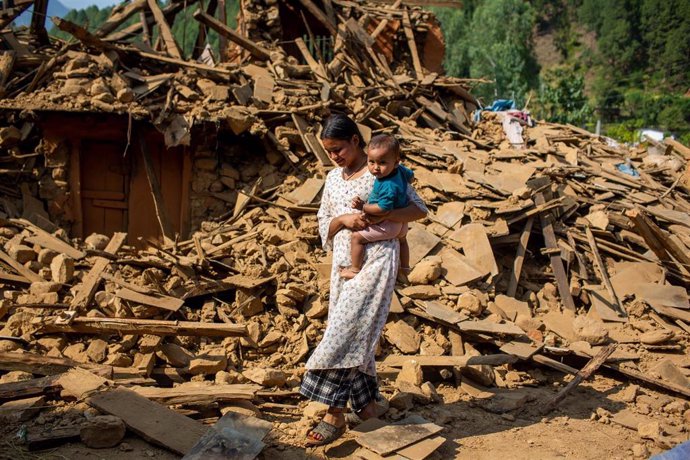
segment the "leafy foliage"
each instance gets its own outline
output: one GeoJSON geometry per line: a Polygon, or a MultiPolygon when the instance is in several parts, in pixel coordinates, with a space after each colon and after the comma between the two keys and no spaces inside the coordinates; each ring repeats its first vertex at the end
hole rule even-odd
{"type": "Polygon", "coordinates": [[[572,67],[557,67],[545,71],[541,81],[537,104],[537,116],[555,122],[583,125],[591,119],[592,111],[585,94],[584,75],[572,67]]]}

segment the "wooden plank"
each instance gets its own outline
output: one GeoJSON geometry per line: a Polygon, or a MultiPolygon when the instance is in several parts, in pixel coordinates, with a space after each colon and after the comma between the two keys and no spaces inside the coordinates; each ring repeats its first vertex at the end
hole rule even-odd
{"type": "Polygon", "coordinates": [[[319,64],[313,57],[308,48],[301,37],[295,38],[295,44],[304,58],[307,64],[318,81],[327,82],[328,79],[323,69],[319,64]]]}
{"type": "Polygon", "coordinates": [[[25,219],[10,219],[10,222],[20,225],[35,234],[35,236],[30,236],[25,238],[27,241],[45,248],[51,249],[55,251],[66,255],[76,260],[83,259],[86,255],[86,253],[75,248],[66,242],[56,237],[25,219]]]}
{"type": "Polygon", "coordinates": [[[42,427],[32,427],[28,429],[26,436],[26,446],[29,451],[43,450],[55,447],[70,442],[80,442],[80,433],[81,427],[77,425],[78,426],[54,427],[47,431],[39,431],[42,427]]]}
{"type": "Polygon", "coordinates": [[[668,317],[686,322],[690,322],[690,311],[682,310],[677,308],[669,307],[665,307],[661,305],[651,304],[649,305],[660,314],[668,317]]]}
{"type": "Polygon", "coordinates": [[[0,400],[7,400],[16,399],[39,395],[51,392],[59,391],[60,386],[57,382],[57,375],[48,375],[48,376],[16,382],[6,383],[0,384],[0,400]]]}
{"type": "Polygon", "coordinates": [[[402,367],[406,361],[414,360],[421,366],[426,366],[433,367],[437,366],[444,367],[448,366],[453,367],[465,367],[473,365],[495,365],[510,364],[517,361],[517,357],[506,354],[495,354],[491,355],[482,355],[470,356],[466,355],[458,356],[433,356],[411,355],[388,355],[380,364],[390,367],[402,367]]]}
{"type": "MultiPolygon", "coordinates": [[[[670,255],[677,256],[669,250],[669,245],[660,229],[648,218],[644,214],[639,208],[628,210],[624,213],[633,223],[638,234],[642,236],[649,247],[655,254],[663,264],[669,268],[676,268],[679,272],[683,273],[684,269],[681,264],[686,263],[683,259],[689,256],[680,253],[680,259],[676,258],[677,262],[672,259],[670,255]]],[[[690,267],[690,264],[685,265],[690,267]]]]}
{"type": "Polygon", "coordinates": [[[10,274],[0,270],[0,280],[1,280],[8,283],[31,284],[31,281],[26,278],[22,276],[10,274]]]}
{"type": "Polygon", "coordinates": [[[183,59],[178,45],[175,40],[170,27],[167,22],[163,13],[156,0],[147,0],[148,6],[159,28],[159,33],[167,53],[172,57],[178,59],[183,59]]]}
{"type": "Polygon", "coordinates": [[[504,353],[515,356],[523,360],[529,359],[537,353],[542,349],[543,345],[539,346],[534,346],[533,344],[524,342],[510,341],[501,346],[500,349],[504,353]]]}
{"type": "Polygon", "coordinates": [[[427,301],[423,303],[426,313],[435,318],[437,318],[447,323],[454,324],[467,319],[467,315],[457,312],[446,305],[435,301],[427,301]]]}
{"type": "Polygon", "coordinates": [[[310,0],[299,0],[299,2],[320,22],[324,25],[331,35],[337,35],[337,30],[335,24],[331,20],[315,3],[310,0]]]}
{"type": "Polygon", "coordinates": [[[641,299],[650,304],[660,305],[666,307],[670,307],[682,309],[690,309],[690,303],[686,289],[680,286],[665,285],[653,283],[645,283],[636,286],[635,293],[636,298],[641,299]]]}
{"type": "MultiPolygon", "coordinates": [[[[97,257],[95,262],[90,271],[83,277],[82,282],[70,305],[70,310],[77,310],[86,307],[91,301],[101,281],[101,274],[111,262],[110,260],[102,257],[97,257]]],[[[115,255],[125,242],[127,235],[126,233],[114,233],[104,251],[110,254],[115,255]]]]}
{"type": "Polygon", "coordinates": [[[604,263],[598,250],[597,245],[590,227],[585,225],[585,230],[588,242],[593,255],[593,257],[603,283],[610,296],[612,302],[619,316],[625,317],[627,315],[621,304],[619,299],[612,285],[604,263]]]}
{"type": "Polygon", "coordinates": [[[128,334],[148,334],[162,336],[173,336],[177,335],[219,337],[246,336],[246,326],[227,323],[208,323],[185,321],[148,320],[142,319],[120,318],[99,318],[75,317],[70,325],[47,321],[40,326],[40,330],[46,333],[70,333],[103,334],[113,333],[128,334]]]}
{"type": "Polygon", "coordinates": [[[0,352],[0,369],[4,370],[13,371],[17,370],[31,373],[39,375],[52,375],[61,374],[75,367],[82,367],[88,369],[97,374],[109,378],[112,376],[113,369],[111,366],[82,363],[77,362],[70,359],[44,356],[26,353],[0,352]]]}
{"type": "Polygon", "coordinates": [[[184,300],[161,295],[148,295],[131,290],[127,288],[121,288],[114,293],[115,296],[120,298],[141,304],[148,305],[171,311],[178,311],[184,303],[184,300]]]}
{"type": "Polygon", "coordinates": [[[516,335],[520,336],[525,335],[524,331],[513,323],[505,323],[501,324],[485,320],[479,320],[475,321],[464,321],[457,324],[461,332],[469,332],[489,334],[495,334],[516,335]]]}
{"type": "Polygon", "coordinates": [[[144,136],[139,136],[140,148],[146,174],[153,199],[157,217],[165,243],[168,244],[173,242],[175,238],[172,226],[165,203],[159,180],[154,169],[153,162],[144,136]]]}
{"type": "Polygon", "coordinates": [[[128,19],[133,15],[143,9],[147,2],[147,0],[135,0],[129,3],[118,5],[115,7],[105,22],[101,24],[95,32],[96,37],[104,37],[115,30],[128,19]]]}
{"type": "MultiPolygon", "coordinates": [[[[576,309],[574,301],[570,292],[570,288],[569,283],[562,260],[560,256],[560,252],[550,254],[550,260],[553,272],[556,279],[558,290],[563,304],[568,310],[575,311],[576,309]]],[[[559,248],[553,227],[553,217],[550,211],[545,211],[540,214],[540,220],[545,242],[546,249],[555,249],[559,248]]],[[[535,203],[542,206],[546,201],[542,193],[535,194],[535,203]]]]}
{"type": "Polygon", "coordinates": [[[301,185],[285,196],[285,198],[294,204],[299,205],[306,205],[311,204],[321,191],[325,182],[324,179],[314,177],[310,177],[301,185]]]}
{"type": "Polygon", "coordinates": [[[32,282],[41,282],[45,281],[44,279],[34,272],[23,265],[19,263],[2,250],[0,250],[0,259],[6,263],[12,268],[19,274],[28,280],[32,282]]]}
{"type": "Polygon", "coordinates": [[[617,345],[615,344],[610,344],[599,351],[575,376],[569,383],[552,398],[545,403],[542,413],[545,414],[551,411],[570,393],[584,380],[590,377],[597,369],[603,365],[606,360],[615,350],[617,345]]]}
{"type": "Polygon", "coordinates": [[[360,435],[355,439],[360,445],[381,455],[386,455],[415,443],[421,440],[429,437],[441,431],[443,428],[432,423],[417,424],[394,425],[389,425],[360,435]]]}
{"type": "Polygon", "coordinates": [[[251,400],[262,387],[254,384],[223,384],[211,386],[196,382],[185,382],[173,388],[166,388],[143,386],[133,386],[129,389],[148,399],[168,405],[187,404],[210,404],[221,401],[251,400]]]}
{"type": "Polygon", "coordinates": [[[270,52],[264,48],[238,33],[216,19],[210,16],[199,9],[197,9],[193,15],[194,19],[216,31],[222,36],[245,49],[256,59],[264,61],[270,59],[270,52]]]}
{"type": "Polygon", "coordinates": [[[146,440],[183,455],[190,451],[207,430],[201,423],[180,414],[124,388],[117,388],[90,396],[86,401],[90,405],[104,412],[121,418],[129,429],[146,440]]]}
{"type": "Polygon", "coordinates": [[[408,44],[412,58],[416,79],[420,80],[424,77],[424,73],[419,56],[411,23],[408,10],[405,8],[402,14],[402,22],[403,28],[408,44]]]}
{"type": "Polygon", "coordinates": [[[510,275],[509,284],[506,294],[510,297],[515,297],[515,296],[520,278],[525,255],[531,232],[534,220],[534,217],[529,217],[520,235],[520,239],[513,264],[513,268],[510,275]]]}

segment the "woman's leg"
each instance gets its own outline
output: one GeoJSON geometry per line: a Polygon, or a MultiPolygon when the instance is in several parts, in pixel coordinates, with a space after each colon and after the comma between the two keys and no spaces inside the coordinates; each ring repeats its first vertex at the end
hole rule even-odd
{"type": "MultiPolygon", "coordinates": [[[[355,369],[325,369],[323,370],[310,370],[304,375],[300,391],[301,394],[309,399],[323,403],[329,406],[328,410],[322,421],[339,429],[345,426],[345,421],[343,413],[352,389],[353,378],[355,369]]],[[[323,435],[315,429],[307,434],[308,442],[315,443],[323,440],[323,435]]]]}
{"type": "Polygon", "coordinates": [[[369,375],[357,370],[352,383],[352,388],[349,400],[352,411],[356,413],[360,419],[364,420],[381,415],[376,403],[380,398],[377,378],[369,375]]]}

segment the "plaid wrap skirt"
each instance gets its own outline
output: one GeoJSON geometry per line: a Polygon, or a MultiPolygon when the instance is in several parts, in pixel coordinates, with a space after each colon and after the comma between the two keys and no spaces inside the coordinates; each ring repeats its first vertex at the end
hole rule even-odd
{"type": "Polygon", "coordinates": [[[378,383],[376,378],[362,372],[356,368],[342,368],[338,369],[332,369],[310,370],[304,375],[300,389],[302,395],[311,400],[320,402],[332,407],[344,408],[349,400],[351,409],[355,412],[362,410],[370,401],[379,399],[378,383]]]}

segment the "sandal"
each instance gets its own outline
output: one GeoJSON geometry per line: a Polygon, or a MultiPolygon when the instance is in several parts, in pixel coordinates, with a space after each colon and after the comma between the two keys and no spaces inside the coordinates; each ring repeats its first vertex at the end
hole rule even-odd
{"type": "Polygon", "coordinates": [[[347,427],[347,423],[340,427],[333,425],[322,420],[311,430],[307,436],[307,440],[306,442],[308,446],[319,446],[331,443],[341,437],[345,432],[347,427]],[[312,434],[316,434],[320,435],[322,439],[318,440],[308,436],[312,434]]]}

